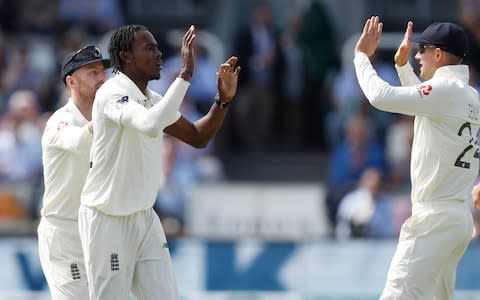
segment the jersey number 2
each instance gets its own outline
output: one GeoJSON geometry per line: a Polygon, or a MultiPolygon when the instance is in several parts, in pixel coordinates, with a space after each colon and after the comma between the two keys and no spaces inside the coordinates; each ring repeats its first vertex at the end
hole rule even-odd
{"type": "MultiPolygon", "coordinates": [[[[463,150],[457,158],[455,162],[455,166],[468,169],[470,168],[470,163],[465,161],[462,161],[462,159],[468,151],[472,149],[474,146],[470,144],[463,150]]],[[[471,125],[469,122],[465,122],[460,128],[458,132],[458,136],[462,136],[463,130],[467,129],[471,137],[472,135],[471,125]]],[[[480,156],[479,150],[477,149],[473,155],[475,158],[479,158],[480,156]]],[[[472,137],[469,142],[471,144],[474,138],[474,137],[472,137]]],[[[477,137],[480,132],[480,128],[478,133],[477,131],[477,137]]]]}

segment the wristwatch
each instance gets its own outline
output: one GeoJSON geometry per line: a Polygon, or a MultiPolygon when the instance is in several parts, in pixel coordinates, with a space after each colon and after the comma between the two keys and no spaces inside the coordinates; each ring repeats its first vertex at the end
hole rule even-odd
{"type": "Polygon", "coordinates": [[[217,106],[221,109],[224,109],[229,107],[230,103],[230,101],[224,101],[220,100],[220,97],[218,93],[217,93],[215,97],[215,102],[217,106]]]}

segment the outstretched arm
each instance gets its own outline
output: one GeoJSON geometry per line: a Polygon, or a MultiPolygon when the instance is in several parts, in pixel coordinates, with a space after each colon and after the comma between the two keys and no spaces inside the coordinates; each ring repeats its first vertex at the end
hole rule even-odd
{"type": "Polygon", "coordinates": [[[238,58],[232,55],[225,63],[221,64],[217,73],[217,87],[218,93],[214,103],[208,113],[203,117],[194,123],[191,122],[182,116],[178,121],[165,129],[164,132],[175,137],[184,142],[198,148],[205,147],[213,136],[217,133],[224,121],[229,105],[236,93],[237,89],[238,77],[241,69],[240,66],[236,66],[238,58]]]}

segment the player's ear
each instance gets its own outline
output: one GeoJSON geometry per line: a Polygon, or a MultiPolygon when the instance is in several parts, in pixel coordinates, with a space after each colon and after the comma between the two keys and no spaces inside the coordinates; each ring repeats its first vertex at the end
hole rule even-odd
{"type": "Polygon", "coordinates": [[[67,75],[65,79],[67,87],[71,88],[74,84],[75,86],[75,81],[72,75],[67,75]]]}
{"type": "Polygon", "coordinates": [[[120,51],[119,54],[120,59],[125,63],[130,63],[131,59],[130,54],[130,52],[126,51],[120,51]]]}

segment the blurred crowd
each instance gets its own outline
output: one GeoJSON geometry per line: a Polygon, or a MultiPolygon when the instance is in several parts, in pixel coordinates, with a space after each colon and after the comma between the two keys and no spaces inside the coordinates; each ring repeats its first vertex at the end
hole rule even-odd
{"type": "MultiPolygon", "coordinates": [[[[242,68],[237,96],[219,136],[205,149],[197,150],[167,137],[165,156],[166,185],[158,196],[155,208],[162,219],[167,234],[183,234],[183,213],[188,197],[189,188],[198,182],[225,179],[221,159],[231,153],[246,154],[281,152],[320,153],[328,158],[329,165],[317,168],[328,168],[326,205],[333,236],[342,237],[396,237],[400,226],[410,213],[409,185],[410,149],[413,131],[413,118],[381,112],[371,108],[358,86],[353,68],[341,65],[339,44],[330,17],[322,1],[289,0],[284,20],[275,20],[269,1],[257,1],[249,15],[249,22],[232,32],[233,42],[228,48],[239,57],[242,68]]],[[[88,43],[100,44],[105,54],[110,30],[129,22],[122,0],[23,0],[18,1],[0,1],[0,139],[0,220],[37,220],[43,191],[41,151],[40,141],[44,125],[49,116],[69,98],[60,79],[60,66],[66,54],[88,43]]],[[[210,109],[216,90],[216,72],[218,63],[209,51],[208,41],[199,34],[196,47],[196,70],[181,111],[188,119],[195,120],[210,109]]],[[[480,88],[477,71],[480,67],[480,2],[475,0],[459,0],[458,20],[471,34],[471,54],[466,58],[472,67],[471,84],[480,88]]],[[[177,49],[174,42],[165,53],[161,80],[152,83],[149,87],[163,94],[181,67],[177,49]]],[[[382,78],[393,85],[400,85],[392,60],[394,48],[373,58],[374,66],[382,78]]]]}

